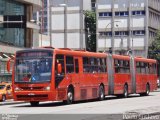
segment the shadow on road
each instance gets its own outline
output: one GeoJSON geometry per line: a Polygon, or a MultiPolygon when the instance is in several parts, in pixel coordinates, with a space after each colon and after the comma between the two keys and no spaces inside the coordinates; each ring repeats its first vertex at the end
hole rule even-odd
{"type": "MultiPolygon", "coordinates": [[[[127,97],[129,98],[125,98],[118,96],[120,97],[114,96],[107,96],[103,101],[115,100],[124,99],[136,98],[141,97],[150,97],[155,95],[143,96],[141,96],[137,94],[135,95],[131,95],[127,97]]],[[[41,103],[37,106],[35,107],[55,107],[66,106],[70,106],[65,104],[66,103],[60,102],[51,102],[43,103],[44,102],[41,103]]],[[[89,100],[77,101],[72,104],[73,105],[78,104],[82,104],[94,102],[100,102],[96,99],[91,99],[93,100],[89,100]]],[[[29,104],[26,105],[22,105],[21,106],[19,105],[13,107],[34,107],[29,104]]]]}

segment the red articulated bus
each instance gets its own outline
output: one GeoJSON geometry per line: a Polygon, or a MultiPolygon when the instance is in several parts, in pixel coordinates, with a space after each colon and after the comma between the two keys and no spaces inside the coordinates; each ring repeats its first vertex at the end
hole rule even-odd
{"type": "Polygon", "coordinates": [[[15,101],[28,101],[32,106],[36,106],[42,101],[63,101],[70,105],[74,101],[92,99],[98,98],[99,100],[103,100],[106,95],[122,95],[126,97],[130,94],[134,93],[138,93],[142,95],[148,95],[150,91],[154,91],[157,87],[156,85],[157,81],[156,60],[137,57],[117,55],[113,55],[104,53],[96,53],[84,51],[75,51],[68,49],[41,48],[40,48],[36,49],[30,49],[18,51],[16,52],[14,65],[12,73],[13,95],[15,101]]]}

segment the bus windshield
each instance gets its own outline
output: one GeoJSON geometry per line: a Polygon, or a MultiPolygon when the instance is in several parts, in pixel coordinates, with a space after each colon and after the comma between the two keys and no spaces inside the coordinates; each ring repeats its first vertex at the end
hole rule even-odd
{"type": "Polygon", "coordinates": [[[42,55],[40,52],[34,52],[34,54],[33,55],[30,51],[29,53],[24,54],[26,55],[21,55],[16,58],[15,77],[15,82],[23,82],[32,83],[49,82],[51,79],[52,61],[53,57],[52,59],[53,54],[46,54],[45,56],[44,51],[42,55]]]}

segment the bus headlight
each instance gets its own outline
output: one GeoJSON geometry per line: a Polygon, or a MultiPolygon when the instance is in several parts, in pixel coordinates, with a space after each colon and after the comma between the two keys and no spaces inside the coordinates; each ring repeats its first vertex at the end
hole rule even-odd
{"type": "Polygon", "coordinates": [[[46,86],[48,87],[45,87],[45,90],[49,91],[50,90],[50,86],[46,86]]]}
{"type": "Polygon", "coordinates": [[[19,87],[15,87],[15,91],[20,91],[20,88],[19,87]]]}

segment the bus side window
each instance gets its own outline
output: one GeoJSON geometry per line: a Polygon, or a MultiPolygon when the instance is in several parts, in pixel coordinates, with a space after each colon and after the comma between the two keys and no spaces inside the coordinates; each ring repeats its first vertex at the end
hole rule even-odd
{"type": "Polygon", "coordinates": [[[146,67],[144,62],[141,62],[141,73],[144,74],[146,73],[146,67]]]}
{"type": "Polygon", "coordinates": [[[106,58],[102,58],[103,71],[106,72],[107,72],[107,67],[106,58]]]}
{"type": "Polygon", "coordinates": [[[146,73],[149,74],[149,65],[150,64],[146,63],[146,73]]]}
{"type": "Polygon", "coordinates": [[[136,62],[136,73],[141,73],[141,69],[140,62],[136,62]]]}
{"type": "Polygon", "coordinates": [[[157,66],[158,65],[154,64],[154,74],[157,74],[157,66]]]}
{"type": "Polygon", "coordinates": [[[58,72],[58,68],[57,67],[59,63],[62,65],[62,73],[60,74],[64,74],[65,73],[64,64],[64,55],[56,55],[55,66],[55,71],[56,75],[58,72]]]}
{"type": "Polygon", "coordinates": [[[75,73],[79,73],[79,66],[78,59],[75,59],[75,73]]]}
{"type": "Polygon", "coordinates": [[[120,71],[120,64],[119,60],[114,60],[115,73],[119,73],[120,71]]]}
{"type": "Polygon", "coordinates": [[[156,64],[152,63],[149,63],[149,73],[152,74],[156,74],[156,64]]]}
{"type": "Polygon", "coordinates": [[[74,64],[73,57],[71,56],[66,56],[66,73],[73,73],[74,71],[74,64]]]}
{"type": "Polygon", "coordinates": [[[85,73],[89,73],[90,66],[89,62],[89,58],[87,57],[83,57],[83,72],[85,73]]]}

